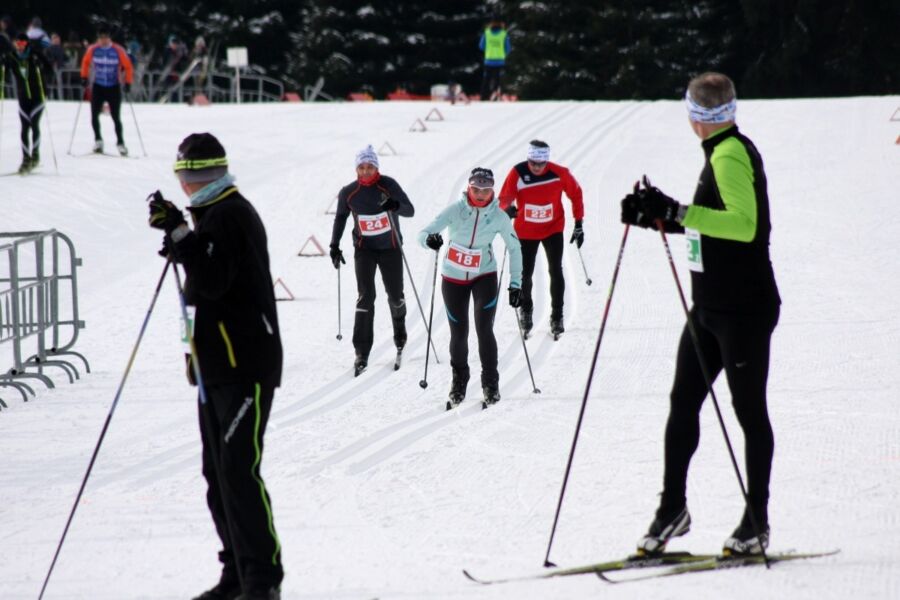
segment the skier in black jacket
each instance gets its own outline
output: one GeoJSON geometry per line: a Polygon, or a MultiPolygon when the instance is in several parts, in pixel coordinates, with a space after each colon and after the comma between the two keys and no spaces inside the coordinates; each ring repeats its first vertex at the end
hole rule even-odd
{"type": "Polygon", "coordinates": [[[665,473],[661,502],[647,533],[638,544],[639,551],[652,554],[663,551],[670,538],[688,533],[691,521],[686,504],[686,484],[689,462],[699,443],[699,414],[708,389],[697,354],[701,355],[712,380],[724,370],[732,396],[732,403],[745,437],[748,504],[737,528],[724,543],[724,552],[735,554],[760,554],[769,543],[768,502],[774,438],[768,415],[766,391],[771,337],[779,318],[781,303],[769,255],[770,220],[767,181],[761,156],[752,141],[741,133],[735,124],[736,96],[733,82],[721,73],[704,73],[691,81],[685,98],[693,131],[701,139],[706,161],[691,205],[682,205],[645,181],[644,188],[622,200],[622,222],[648,227],[660,220],[667,231],[685,233],[691,274],[693,306],[689,317],[697,333],[699,348],[695,348],[687,324],[682,333],[677,352],[676,370],[670,398],[670,411],[665,434],[665,473]]]}
{"type": "Polygon", "coordinates": [[[378,156],[371,144],[356,155],[357,180],[341,189],[338,196],[329,255],[336,270],[345,260],[339,246],[348,217],[352,215],[354,223],[352,232],[358,293],[356,307],[353,340],[355,351],[354,374],[358,375],[366,368],[373,341],[375,286],[375,268],[380,269],[391,313],[395,345],[399,355],[407,341],[405,322],[406,308],[403,287],[403,260],[401,246],[403,242],[398,216],[409,217],[414,216],[414,208],[405,192],[393,178],[380,174],[378,156]]]}
{"type": "Polygon", "coordinates": [[[260,471],[264,434],[276,388],[281,384],[282,350],[264,226],[252,205],[241,195],[228,171],[225,150],[214,136],[204,133],[188,135],[179,147],[175,171],[189,200],[194,229],[189,228],[180,209],[156,191],[150,202],[150,226],[166,231],[165,247],[186,271],[185,294],[187,303],[194,309],[194,340],[208,403],[199,406],[203,447],[203,473],[208,483],[207,502],[224,549],[218,554],[223,566],[220,582],[197,600],[277,600],[283,575],[280,543],[274,527],[271,501],[260,471]]]}
{"type": "Polygon", "coordinates": [[[19,114],[21,126],[21,144],[23,159],[18,171],[22,175],[26,174],[38,165],[40,158],[40,135],[39,122],[45,108],[45,98],[42,75],[40,71],[42,66],[48,73],[52,72],[52,65],[46,57],[38,44],[30,42],[25,34],[21,33],[17,36],[13,48],[2,54],[2,68],[9,71],[15,82],[19,107],[19,114]]]}

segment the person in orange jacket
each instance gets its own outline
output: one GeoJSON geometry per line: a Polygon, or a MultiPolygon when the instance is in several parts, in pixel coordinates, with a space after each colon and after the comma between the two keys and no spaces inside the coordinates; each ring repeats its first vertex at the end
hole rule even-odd
{"type": "Polygon", "coordinates": [[[542,140],[532,140],[529,145],[526,161],[516,164],[508,174],[499,195],[500,206],[514,221],[514,226],[521,243],[523,258],[522,289],[522,301],[518,311],[518,317],[526,337],[533,327],[532,279],[538,246],[543,245],[547,260],[550,277],[551,307],[550,325],[551,333],[556,340],[564,332],[563,307],[565,284],[562,267],[564,243],[565,213],[561,198],[564,191],[571,201],[575,225],[570,241],[580,248],[585,240],[582,225],[584,213],[582,188],[567,168],[550,161],[550,146],[542,140]]]}
{"type": "Polygon", "coordinates": [[[121,156],[128,156],[128,150],[124,143],[120,113],[122,98],[121,79],[124,74],[124,90],[126,94],[130,92],[134,71],[132,63],[122,45],[112,42],[109,27],[101,25],[97,32],[98,38],[97,42],[88,47],[81,64],[81,77],[83,87],[87,88],[91,69],[93,68],[93,84],[91,88],[91,118],[95,141],[93,149],[94,153],[103,153],[103,142],[100,128],[99,117],[104,103],[109,103],[110,113],[114,122],[117,139],[117,148],[121,156]]]}

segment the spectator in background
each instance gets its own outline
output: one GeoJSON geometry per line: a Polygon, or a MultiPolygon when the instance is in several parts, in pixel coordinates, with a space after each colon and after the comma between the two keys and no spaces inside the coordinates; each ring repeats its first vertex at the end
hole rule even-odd
{"type": "Polygon", "coordinates": [[[40,18],[36,16],[30,21],[26,34],[30,41],[37,42],[41,47],[46,48],[50,46],[50,39],[46,32],[42,27],[42,22],[40,18]]]}
{"type": "Polygon", "coordinates": [[[62,45],[59,34],[54,32],[50,37],[50,44],[45,53],[56,71],[63,68],[69,66],[69,59],[62,45]]]}
{"type": "Polygon", "coordinates": [[[195,60],[197,63],[193,70],[194,74],[194,82],[195,92],[200,93],[204,84],[208,65],[208,49],[205,40],[201,35],[196,37],[193,48],[191,52],[190,61],[193,65],[195,60]]]}
{"type": "Polygon", "coordinates": [[[484,53],[484,70],[481,91],[481,100],[499,100],[501,83],[506,57],[511,52],[511,46],[505,24],[495,17],[485,29],[479,43],[479,47],[484,53]]]}
{"type": "Polygon", "coordinates": [[[134,66],[138,65],[142,58],[142,44],[136,39],[133,38],[127,42],[125,47],[126,51],[134,66]]]}
{"type": "Polygon", "coordinates": [[[12,47],[12,38],[13,34],[11,18],[7,15],[3,15],[0,19],[0,54],[11,49],[12,47]]]}
{"type": "Polygon", "coordinates": [[[77,67],[83,52],[86,45],[79,38],[77,32],[70,30],[67,36],[67,41],[63,44],[63,48],[67,56],[69,63],[77,67]]]}
{"type": "Polygon", "coordinates": [[[164,55],[164,69],[169,72],[169,80],[178,81],[180,69],[184,68],[184,63],[188,54],[187,46],[175,35],[170,35],[164,55]]]}

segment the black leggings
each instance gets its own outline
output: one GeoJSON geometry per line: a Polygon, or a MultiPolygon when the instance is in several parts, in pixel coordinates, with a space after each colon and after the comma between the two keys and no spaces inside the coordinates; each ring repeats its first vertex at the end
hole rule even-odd
{"type": "MultiPolygon", "coordinates": [[[[778,306],[767,314],[735,314],[712,311],[696,307],[691,310],[691,318],[697,331],[702,354],[713,381],[724,367],[732,397],[732,403],[745,437],[745,453],[747,486],[751,504],[760,520],[765,521],[774,444],[774,438],[767,411],[766,389],[770,354],[770,339],[779,317],[778,306]]],[[[665,434],[665,467],[663,505],[678,506],[685,504],[688,466],[699,443],[700,431],[699,414],[708,390],[689,331],[686,325],[679,343],[675,377],[670,398],[670,411],[665,434]]]]}
{"type": "Polygon", "coordinates": [[[91,101],[91,121],[94,134],[96,140],[102,140],[99,118],[104,102],[108,103],[110,108],[110,113],[113,120],[118,144],[124,144],[120,112],[122,96],[120,86],[105,87],[95,84],[92,86],[91,101]]]}
{"type": "Polygon", "coordinates": [[[376,269],[380,270],[383,283],[387,294],[392,320],[395,346],[401,347],[405,345],[407,337],[405,326],[406,308],[403,287],[403,261],[400,249],[371,250],[357,247],[354,254],[354,263],[357,282],[358,295],[356,307],[353,337],[353,344],[357,354],[368,358],[373,343],[374,329],[374,305],[376,296],[375,277],[376,269]]]}
{"type": "Polygon", "coordinates": [[[561,319],[563,315],[565,284],[562,266],[564,243],[563,233],[559,232],[541,240],[520,240],[523,258],[522,286],[523,298],[521,306],[527,310],[533,310],[533,303],[532,292],[533,282],[532,278],[535,266],[538,247],[543,245],[547,261],[550,278],[551,308],[551,319],[561,319]]]}
{"type": "Polygon", "coordinates": [[[497,345],[493,330],[493,323],[498,299],[497,288],[498,282],[496,273],[491,273],[466,284],[452,282],[445,279],[442,282],[442,292],[449,322],[451,336],[450,341],[451,367],[465,383],[469,378],[468,355],[469,310],[470,297],[474,299],[474,320],[482,369],[482,386],[497,386],[499,379],[497,367],[498,360],[497,345]]]}
{"type": "Polygon", "coordinates": [[[19,106],[19,113],[21,128],[21,146],[24,159],[35,158],[39,158],[40,135],[39,122],[44,109],[44,102],[22,102],[19,106]]]}

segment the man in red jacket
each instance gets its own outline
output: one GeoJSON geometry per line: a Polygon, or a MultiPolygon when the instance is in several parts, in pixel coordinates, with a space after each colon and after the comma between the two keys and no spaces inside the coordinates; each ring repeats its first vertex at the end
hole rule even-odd
{"type": "Polygon", "coordinates": [[[550,278],[551,306],[550,329],[556,339],[564,332],[563,307],[565,284],[562,267],[562,258],[564,246],[565,211],[561,200],[563,191],[571,201],[575,225],[570,241],[580,248],[584,240],[582,222],[584,213],[582,191],[580,186],[567,168],[549,161],[550,149],[547,143],[534,139],[528,146],[527,160],[515,165],[510,171],[499,194],[500,205],[514,221],[514,226],[521,243],[523,258],[522,302],[518,312],[519,320],[526,337],[533,326],[532,278],[538,246],[543,245],[547,259],[550,278]]]}

